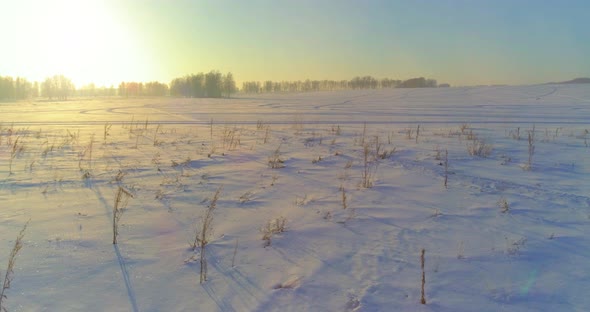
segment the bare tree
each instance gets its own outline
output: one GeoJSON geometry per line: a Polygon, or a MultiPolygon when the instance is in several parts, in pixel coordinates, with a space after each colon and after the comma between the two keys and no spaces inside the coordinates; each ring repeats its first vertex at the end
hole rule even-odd
{"type": "Polygon", "coordinates": [[[42,85],[42,92],[43,96],[48,97],[51,101],[51,99],[56,98],[59,100],[67,100],[68,96],[72,94],[75,89],[74,85],[71,80],[63,75],[54,75],[56,76],[46,78],[42,85]]]}
{"type": "Polygon", "coordinates": [[[232,93],[235,93],[236,89],[236,85],[235,81],[231,72],[228,72],[223,78],[223,91],[226,97],[230,98],[232,93]]]}

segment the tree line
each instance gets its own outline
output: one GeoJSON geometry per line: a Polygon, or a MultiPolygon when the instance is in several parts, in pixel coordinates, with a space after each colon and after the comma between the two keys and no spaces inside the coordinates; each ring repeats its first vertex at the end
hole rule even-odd
{"type": "MultiPolygon", "coordinates": [[[[433,79],[427,79],[422,77],[405,80],[396,80],[387,78],[377,79],[371,76],[357,76],[350,80],[324,80],[286,81],[275,82],[269,80],[262,83],[258,81],[249,81],[243,82],[241,91],[246,93],[279,92],[298,92],[327,91],[357,89],[399,88],[426,88],[437,87],[437,81],[433,79]]],[[[441,84],[441,86],[448,86],[448,84],[441,84]]]]}
{"type": "Polygon", "coordinates": [[[236,84],[231,71],[224,75],[217,71],[211,71],[206,74],[202,73],[187,75],[186,76],[173,79],[170,85],[170,96],[196,97],[199,98],[203,97],[216,98],[225,97],[229,98],[233,93],[237,92],[236,84]]]}
{"type": "Polygon", "coordinates": [[[15,78],[7,76],[0,76],[0,100],[16,100],[25,99],[31,97],[39,97],[39,87],[37,82],[33,83],[24,78],[18,77],[15,78]]]}
{"type": "Polygon", "coordinates": [[[20,100],[30,98],[34,98],[42,96],[52,99],[65,100],[74,93],[75,89],[73,84],[70,79],[62,75],[56,75],[47,78],[42,82],[30,82],[26,79],[21,77],[13,78],[9,76],[4,77],[0,76],[0,100],[20,100]]]}
{"type": "Polygon", "coordinates": [[[167,84],[162,83],[155,81],[151,82],[144,83],[138,82],[120,82],[118,89],[118,95],[127,97],[132,96],[164,96],[168,95],[169,89],[167,84]]]}
{"type": "Polygon", "coordinates": [[[8,76],[4,77],[0,76],[0,100],[20,100],[30,98],[45,97],[51,100],[66,100],[70,97],[75,96],[89,97],[90,96],[114,96],[118,95],[127,97],[132,96],[165,96],[169,95],[169,88],[167,84],[155,81],[146,83],[140,82],[121,82],[116,90],[114,86],[106,87],[97,87],[92,83],[76,88],[70,79],[62,75],[56,75],[47,78],[42,82],[30,82],[24,78],[18,77],[15,79],[8,76]]]}
{"type": "Polygon", "coordinates": [[[122,82],[116,87],[96,87],[93,83],[76,88],[70,79],[61,74],[46,78],[43,82],[30,82],[25,78],[0,77],[0,100],[17,100],[42,96],[49,99],[66,100],[72,96],[119,96],[123,97],[152,96],[171,96],[201,98],[205,97],[212,98],[231,97],[231,95],[239,91],[244,93],[299,92],[389,88],[417,88],[448,87],[448,83],[438,85],[436,80],[422,77],[403,80],[398,80],[387,78],[377,79],[371,76],[358,76],[348,80],[319,80],[275,81],[268,80],[263,82],[257,81],[246,81],[242,83],[242,88],[238,89],[232,73],[223,74],[214,70],[207,73],[200,72],[173,79],[169,84],[156,81],[148,82],[122,82]]]}

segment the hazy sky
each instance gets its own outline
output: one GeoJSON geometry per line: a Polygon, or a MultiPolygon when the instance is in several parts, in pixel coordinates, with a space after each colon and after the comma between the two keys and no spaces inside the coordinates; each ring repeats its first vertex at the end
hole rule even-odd
{"type": "Polygon", "coordinates": [[[489,84],[526,84],[568,79],[590,75],[590,1],[580,0],[273,0],[0,0],[0,75],[22,76],[38,81],[49,75],[64,74],[72,78],[77,85],[93,81],[99,84],[117,84],[123,80],[168,82],[174,77],[215,69],[223,72],[232,71],[237,81],[252,80],[349,79],[357,75],[402,79],[423,76],[458,85],[489,84]]]}

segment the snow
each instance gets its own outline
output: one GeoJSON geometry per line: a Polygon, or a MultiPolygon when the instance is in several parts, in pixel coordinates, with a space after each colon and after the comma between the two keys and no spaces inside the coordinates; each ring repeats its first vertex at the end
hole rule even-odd
{"type": "Polygon", "coordinates": [[[10,311],[546,311],[585,311],[590,305],[590,174],[590,87],[584,84],[519,86],[373,90],[286,94],[243,95],[234,99],[120,98],[84,99],[61,102],[36,101],[0,104],[0,278],[4,278],[8,256],[20,229],[30,219],[14,271],[14,279],[4,302],[10,311]],[[214,215],[212,236],[205,253],[208,263],[208,280],[199,285],[199,249],[190,249],[190,242],[214,192],[223,185],[214,215]],[[112,214],[117,187],[123,187],[133,194],[120,221],[118,244],[112,245],[112,214]],[[286,217],[286,231],[274,235],[265,249],[260,229],[271,219],[286,217]],[[489,157],[469,156],[470,132],[494,147],[489,157]],[[426,305],[420,304],[421,252],[425,248],[426,305]],[[361,186],[365,166],[363,143],[367,145],[370,189],[361,186]],[[528,171],[528,133],[535,127],[534,155],[528,171]],[[270,169],[268,161],[277,149],[282,168],[270,169]],[[448,188],[444,187],[444,150],[448,151],[448,188]],[[377,147],[393,154],[383,159],[375,156],[377,147]],[[498,203],[504,198],[510,207],[505,213],[498,203]]]}

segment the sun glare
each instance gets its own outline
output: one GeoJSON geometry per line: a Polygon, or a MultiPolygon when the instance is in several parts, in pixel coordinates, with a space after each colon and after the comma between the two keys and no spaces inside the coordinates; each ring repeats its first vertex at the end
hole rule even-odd
{"type": "Polygon", "coordinates": [[[138,38],[131,29],[126,26],[106,3],[98,1],[85,1],[63,0],[61,1],[47,1],[38,9],[38,13],[35,31],[38,47],[43,50],[41,54],[38,71],[44,75],[63,74],[71,78],[77,86],[92,82],[101,85],[113,83],[112,79],[130,79],[145,74],[140,64],[145,64],[146,59],[142,56],[141,49],[137,46],[138,38]]]}

